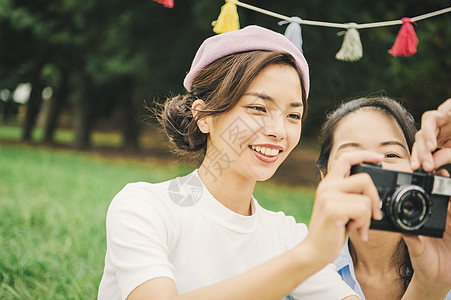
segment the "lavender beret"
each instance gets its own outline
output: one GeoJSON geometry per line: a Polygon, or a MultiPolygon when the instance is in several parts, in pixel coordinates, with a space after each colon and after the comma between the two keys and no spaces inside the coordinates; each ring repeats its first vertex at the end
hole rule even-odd
{"type": "Polygon", "coordinates": [[[198,72],[216,60],[225,56],[236,53],[256,50],[275,51],[287,52],[293,56],[295,60],[303,81],[306,95],[309,93],[309,70],[307,62],[300,50],[288,39],[283,35],[268,29],[254,25],[250,25],[242,29],[216,35],[209,38],[204,41],[198,50],[195,56],[190,69],[184,80],[184,85],[187,90],[191,91],[192,82],[198,72]]]}

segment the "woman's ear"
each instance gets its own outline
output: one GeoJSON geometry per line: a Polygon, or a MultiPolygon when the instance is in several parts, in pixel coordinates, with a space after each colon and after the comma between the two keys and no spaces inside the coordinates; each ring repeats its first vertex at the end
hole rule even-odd
{"type": "MultiPolygon", "coordinates": [[[[204,110],[206,105],[204,101],[199,99],[193,102],[192,109],[193,117],[196,118],[200,111],[204,110]]],[[[205,134],[209,133],[210,129],[209,123],[207,121],[207,117],[203,117],[197,120],[197,125],[200,131],[205,134]]]]}
{"type": "Polygon", "coordinates": [[[321,179],[325,179],[323,178],[327,175],[327,171],[323,169],[320,170],[321,179]]]}

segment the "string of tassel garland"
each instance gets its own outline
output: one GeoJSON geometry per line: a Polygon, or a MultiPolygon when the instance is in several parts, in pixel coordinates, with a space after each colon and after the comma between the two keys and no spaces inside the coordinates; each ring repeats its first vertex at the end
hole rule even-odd
{"type": "MultiPolygon", "coordinates": [[[[358,29],[397,25],[402,25],[397,35],[395,42],[392,47],[388,52],[395,57],[400,56],[411,56],[417,52],[418,39],[413,26],[414,22],[450,12],[451,7],[412,18],[403,18],[399,20],[361,24],[351,23],[345,24],[326,22],[308,20],[304,20],[298,17],[289,17],[244,3],[237,0],[225,0],[217,20],[212,22],[213,31],[218,34],[239,29],[240,27],[237,6],[239,6],[281,19],[283,20],[278,23],[280,25],[288,24],[284,35],[289,39],[302,51],[302,46],[303,42],[302,37],[301,24],[346,29],[346,32],[339,32],[338,35],[344,35],[342,46],[335,56],[338,60],[353,62],[360,60],[363,56],[363,50],[358,29]]],[[[174,5],[174,0],[153,0],[171,9],[174,5]]]]}
{"type": "MultiPolygon", "coordinates": [[[[217,20],[212,22],[214,32],[218,34],[239,29],[239,18],[236,5],[246,8],[268,15],[284,20],[278,25],[288,24],[285,34],[302,52],[302,42],[301,24],[347,29],[346,32],[339,32],[338,35],[344,35],[343,43],[340,49],[335,56],[339,60],[352,62],[360,60],[363,56],[363,50],[358,29],[397,25],[402,24],[393,46],[388,52],[394,56],[409,56],[415,54],[417,51],[418,40],[412,23],[421,20],[446,13],[451,12],[451,7],[440,10],[412,18],[403,18],[399,20],[362,24],[351,23],[345,24],[305,20],[298,17],[289,17],[260,8],[235,0],[226,0],[222,8],[217,20]]],[[[160,0],[154,0],[159,2],[160,0]]]]}

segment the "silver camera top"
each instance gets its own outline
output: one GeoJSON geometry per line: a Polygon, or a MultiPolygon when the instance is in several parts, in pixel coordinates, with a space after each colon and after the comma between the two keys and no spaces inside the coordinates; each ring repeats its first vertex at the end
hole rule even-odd
{"type": "Polygon", "coordinates": [[[451,196],[451,178],[440,176],[434,175],[434,180],[432,190],[432,194],[439,195],[447,196],[451,196]]]}

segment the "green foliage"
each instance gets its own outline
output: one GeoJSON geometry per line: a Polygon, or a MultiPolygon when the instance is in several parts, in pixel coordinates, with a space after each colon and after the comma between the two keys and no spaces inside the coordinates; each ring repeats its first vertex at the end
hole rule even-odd
{"type": "MultiPolygon", "coordinates": [[[[115,133],[93,132],[93,144],[96,146],[103,146],[120,147],[120,137],[115,133]]],[[[10,141],[19,141],[21,136],[21,130],[19,127],[11,125],[12,126],[2,125],[0,128],[0,139],[10,141]]],[[[72,130],[66,129],[61,129],[56,132],[54,142],[64,145],[69,145],[73,142],[74,134],[72,130]]],[[[42,140],[43,134],[43,128],[38,128],[33,132],[32,141],[37,142],[42,140]]]]}
{"type": "MultiPolygon", "coordinates": [[[[224,2],[207,0],[187,1],[178,1],[171,10],[151,0],[111,1],[42,0],[22,1],[0,0],[0,40],[5,47],[0,48],[0,87],[14,88],[17,83],[28,81],[37,68],[45,66],[44,81],[49,85],[56,85],[62,69],[68,69],[72,77],[71,95],[76,92],[78,72],[86,72],[93,81],[92,105],[99,109],[108,106],[114,107],[118,101],[114,99],[126,86],[124,78],[133,83],[133,94],[130,100],[142,106],[143,100],[161,99],[168,95],[184,92],[182,82],[197,48],[205,38],[213,35],[211,22],[216,19],[224,2]]],[[[363,46],[364,56],[360,61],[352,63],[335,60],[343,38],[336,35],[341,29],[302,25],[304,52],[311,69],[310,116],[305,127],[305,134],[315,136],[326,112],[345,98],[365,96],[369,93],[380,92],[399,99],[405,99],[406,104],[417,116],[426,109],[434,108],[451,94],[448,75],[451,67],[450,13],[418,22],[415,28],[419,39],[418,53],[408,58],[393,58],[387,52],[393,44],[400,26],[365,29],[359,31],[363,46]]],[[[374,1],[370,2],[355,1],[319,0],[307,1],[286,0],[282,1],[248,0],[247,3],[289,16],[298,16],[304,19],[346,23],[351,22],[363,23],[399,19],[406,16],[412,17],[450,6],[447,0],[374,1]]],[[[276,25],[279,20],[238,6],[241,26],[257,24],[282,33],[286,28],[276,25]]],[[[115,116],[101,111],[96,115],[115,116]]]]}

